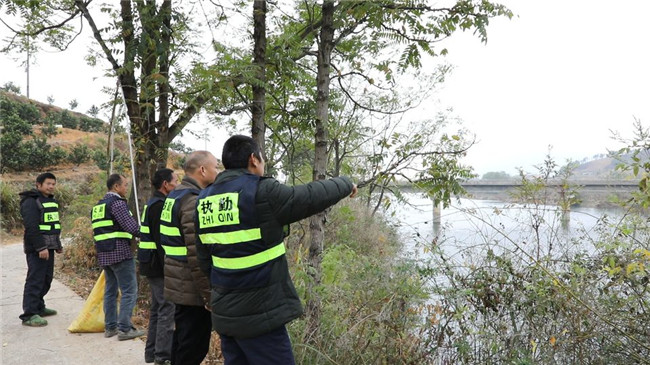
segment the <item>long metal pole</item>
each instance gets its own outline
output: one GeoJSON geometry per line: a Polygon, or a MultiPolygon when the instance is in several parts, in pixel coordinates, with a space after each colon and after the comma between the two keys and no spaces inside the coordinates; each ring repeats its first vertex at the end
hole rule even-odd
{"type": "MultiPolygon", "coordinates": [[[[133,154],[132,140],[131,137],[130,124],[127,117],[127,136],[128,140],[130,161],[131,165],[132,177],[132,182],[134,197],[135,199],[136,217],[140,217],[139,204],[138,198],[137,187],[136,173],[133,154]]],[[[126,100],[122,91],[122,106],[126,106],[126,100]]],[[[117,83],[119,89],[121,89],[121,85],[119,77],[117,83]]]]}
{"type": "Polygon", "coordinates": [[[136,217],[140,217],[139,204],[138,200],[137,187],[135,169],[133,153],[132,144],[131,138],[130,127],[127,129],[127,133],[129,148],[130,159],[131,165],[133,184],[132,183],[135,200],[136,213],[136,217]]]}

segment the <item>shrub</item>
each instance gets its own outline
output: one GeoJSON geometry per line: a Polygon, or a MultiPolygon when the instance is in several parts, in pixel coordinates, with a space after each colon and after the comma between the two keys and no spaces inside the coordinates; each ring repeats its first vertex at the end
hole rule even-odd
{"type": "Polygon", "coordinates": [[[90,158],[90,150],[87,145],[83,144],[76,144],[71,150],[68,155],[68,160],[78,166],[82,163],[87,162],[90,158]]]}
{"type": "MultiPolygon", "coordinates": [[[[418,276],[412,265],[406,265],[396,258],[400,245],[395,234],[384,221],[371,217],[364,206],[348,201],[342,201],[330,211],[322,263],[322,284],[314,289],[320,294],[322,309],[319,334],[305,334],[306,319],[296,320],[289,325],[297,363],[323,364],[330,363],[353,364],[392,363],[425,363],[427,351],[424,339],[420,339],[416,334],[420,318],[415,309],[424,301],[425,294],[418,276]]],[[[308,297],[307,286],[310,277],[308,273],[309,267],[299,258],[305,254],[300,248],[302,244],[294,240],[307,237],[297,232],[304,231],[298,223],[292,227],[294,233],[287,245],[294,248],[290,253],[290,261],[297,261],[293,274],[297,289],[302,297],[308,297]]]]}
{"type": "Polygon", "coordinates": [[[10,231],[22,227],[22,218],[20,212],[20,201],[19,190],[16,186],[0,181],[0,212],[2,224],[2,228],[7,231],[10,231]]]}
{"type": "Polygon", "coordinates": [[[0,97],[0,120],[2,120],[3,116],[17,115],[20,119],[30,125],[38,124],[40,120],[40,113],[38,109],[35,105],[29,103],[25,103],[17,102],[5,97],[0,97]]]}
{"type": "Polygon", "coordinates": [[[0,124],[3,128],[3,133],[14,132],[18,133],[22,136],[28,136],[33,135],[32,125],[28,122],[15,113],[9,114],[3,114],[0,118],[0,124]]]}
{"type": "Polygon", "coordinates": [[[18,108],[18,114],[20,118],[33,125],[40,124],[41,116],[38,108],[34,105],[30,103],[29,104],[25,103],[15,103],[18,104],[17,110],[18,108]]]}
{"type": "Polygon", "coordinates": [[[12,131],[3,133],[0,142],[1,153],[0,158],[0,164],[2,172],[5,172],[9,170],[20,171],[25,168],[25,147],[22,142],[22,135],[14,131],[12,131]]]}
{"type": "Polygon", "coordinates": [[[66,110],[64,110],[64,111],[60,113],[60,123],[63,127],[73,129],[77,129],[78,123],[78,122],[77,118],[72,115],[66,110]]]}
{"type": "Polygon", "coordinates": [[[59,132],[56,126],[50,121],[43,126],[41,130],[41,133],[47,137],[56,136],[59,132]]]}
{"type": "Polygon", "coordinates": [[[47,143],[46,137],[35,137],[34,139],[24,142],[22,145],[24,149],[21,152],[23,163],[22,170],[31,168],[36,170],[40,170],[46,167],[55,165],[64,160],[67,154],[61,147],[50,148],[53,147],[47,143]]]}
{"type": "Polygon", "coordinates": [[[79,120],[79,129],[83,131],[92,132],[99,132],[103,131],[106,127],[105,128],[105,123],[99,119],[95,118],[81,117],[79,120]]]}
{"type": "Polygon", "coordinates": [[[97,269],[98,267],[93,238],[93,234],[91,222],[89,215],[79,217],[74,220],[73,227],[69,232],[68,236],[70,239],[69,244],[64,248],[62,264],[63,267],[69,267],[75,270],[83,269],[84,270],[97,269]]]}

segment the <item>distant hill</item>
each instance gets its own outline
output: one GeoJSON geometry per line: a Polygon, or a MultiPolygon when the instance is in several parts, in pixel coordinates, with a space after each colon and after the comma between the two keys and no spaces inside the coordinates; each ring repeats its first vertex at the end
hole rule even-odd
{"type": "Polygon", "coordinates": [[[574,171],[574,176],[579,177],[609,177],[619,173],[614,169],[621,162],[611,157],[607,157],[594,160],[580,164],[574,171]]]}

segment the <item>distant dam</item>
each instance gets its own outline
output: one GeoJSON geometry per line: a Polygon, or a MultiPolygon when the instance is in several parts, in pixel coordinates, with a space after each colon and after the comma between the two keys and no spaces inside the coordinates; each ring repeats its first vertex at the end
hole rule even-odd
{"type": "MultiPolygon", "coordinates": [[[[611,205],[614,199],[625,200],[630,198],[635,191],[639,191],[638,181],[628,180],[569,180],[570,189],[575,191],[580,205],[587,206],[606,206],[611,205]]],[[[475,180],[462,183],[463,187],[473,199],[488,200],[511,201],[518,188],[523,186],[520,180],[475,180]]],[[[546,192],[553,202],[557,199],[562,190],[562,181],[549,181],[546,186],[546,192]]]]}

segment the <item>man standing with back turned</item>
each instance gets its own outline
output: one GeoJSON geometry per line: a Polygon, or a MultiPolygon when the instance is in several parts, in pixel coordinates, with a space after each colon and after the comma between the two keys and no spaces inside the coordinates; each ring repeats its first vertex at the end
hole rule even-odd
{"type": "Polygon", "coordinates": [[[152,178],[152,185],[154,189],[153,195],[144,206],[141,217],[140,240],[138,251],[138,260],[140,264],[140,274],[147,278],[151,292],[151,301],[147,339],[145,347],[145,362],[158,365],[171,364],[172,354],[172,343],[174,327],[174,304],[164,299],[164,252],[160,239],[160,216],[165,198],[179,183],[178,177],[170,168],[164,168],[155,172],[152,178]]]}
{"type": "Polygon", "coordinates": [[[53,277],[54,267],[54,252],[61,253],[62,249],[60,238],[61,229],[59,220],[58,203],[53,196],[57,178],[51,173],[47,172],[39,175],[36,179],[36,189],[21,192],[20,209],[24,227],[24,252],[26,256],[28,270],[25,283],[23,297],[23,312],[20,316],[23,325],[35,327],[47,326],[47,321],[41,317],[58,314],[56,311],[45,306],[44,297],[49,291],[53,277]]]}
{"type": "Polygon", "coordinates": [[[289,274],[283,239],[288,233],[288,225],[324,210],[347,196],[354,197],[358,189],[346,176],[312,182],[306,185],[292,186],[283,185],[273,178],[264,178],[264,162],[259,146],[251,137],[236,135],[227,140],[223,147],[222,162],[226,170],[220,174],[214,184],[200,193],[197,204],[197,221],[199,241],[197,251],[202,270],[211,271],[211,306],[213,327],[219,334],[226,365],[253,364],[295,364],[294,357],[285,324],[302,315],[302,306],[289,274]]]}
{"type": "Polygon", "coordinates": [[[160,227],[161,241],[166,255],[164,271],[164,291],[165,299],[175,303],[175,329],[173,337],[172,363],[180,365],[200,365],[209,350],[211,333],[210,312],[206,309],[209,303],[210,287],[208,276],[199,268],[196,253],[196,231],[195,227],[196,201],[199,192],[214,181],[218,173],[218,160],[208,151],[195,151],[188,157],[184,167],[185,176],[180,184],[167,196],[160,217],[160,227]]]}
{"type": "Polygon", "coordinates": [[[137,281],[134,258],[130,246],[132,237],[139,235],[139,224],[128,209],[126,198],[128,187],[128,181],[123,175],[113,174],[108,177],[106,184],[109,192],[92,208],[91,217],[96,251],[99,265],[104,269],[106,282],[104,297],[105,327],[105,337],[109,338],[117,335],[119,341],[131,339],[144,335],[143,331],[135,329],[132,324],[131,318],[137,297],[137,281]],[[121,296],[118,316],[117,304],[118,288],[121,292],[121,296]]]}

